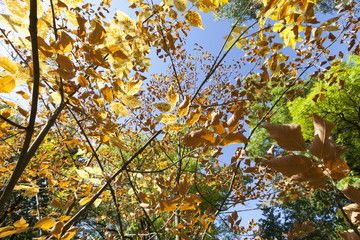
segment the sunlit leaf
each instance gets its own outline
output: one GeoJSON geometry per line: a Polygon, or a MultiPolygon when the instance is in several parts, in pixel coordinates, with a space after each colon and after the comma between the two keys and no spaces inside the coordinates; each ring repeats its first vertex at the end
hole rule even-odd
{"type": "Polygon", "coordinates": [[[303,138],[300,125],[292,124],[271,124],[266,122],[262,125],[269,133],[271,138],[275,139],[280,147],[286,150],[291,151],[306,151],[306,148],[304,138],[303,138]]]}
{"type": "Polygon", "coordinates": [[[16,87],[15,80],[12,76],[4,76],[0,77],[0,92],[3,93],[9,93],[16,87]]]}
{"type": "Polygon", "coordinates": [[[173,1],[175,6],[178,11],[183,12],[186,10],[187,4],[187,0],[175,0],[173,1]]]}
{"type": "Polygon", "coordinates": [[[79,176],[80,177],[84,179],[88,179],[89,177],[89,175],[86,171],[82,170],[78,170],[80,169],[76,170],[76,171],[79,176]]]}
{"type": "Polygon", "coordinates": [[[184,15],[186,22],[188,22],[190,26],[199,27],[202,29],[205,27],[202,24],[202,20],[200,14],[196,11],[192,10],[188,10],[184,15]]]}
{"type": "Polygon", "coordinates": [[[131,108],[137,108],[142,105],[141,99],[140,101],[136,96],[126,95],[124,95],[121,99],[121,100],[124,104],[125,105],[131,108]]]}
{"type": "Polygon", "coordinates": [[[20,219],[21,220],[16,221],[13,225],[14,227],[19,228],[25,228],[29,225],[23,217],[22,215],[20,219]]]}
{"type": "Polygon", "coordinates": [[[45,217],[41,219],[33,226],[36,228],[40,227],[41,229],[46,230],[47,230],[53,227],[56,222],[54,218],[50,217],[45,217]]]}
{"type": "Polygon", "coordinates": [[[115,136],[110,136],[109,139],[110,145],[114,147],[116,147],[120,150],[128,151],[128,148],[123,141],[119,138],[115,136]]]}
{"type": "Polygon", "coordinates": [[[184,100],[183,101],[179,106],[177,112],[180,117],[184,116],[188,113],[191,101],[190,103],[190,101],[191,99],[189,95],[186,95],[184,100]]]}
{"type": "Polygon", "coordinates": [[[78,229],[78,227],[71,227],[61,238],[61,240],[69,240],[74,237],[78,229]]]}
{"type": "Polygon", "coordinates": [[[161,115],[155,118],[154,120],[167,124],[174,123],[178,119],[176,115],[172,114],[164,114],[162,115],[161,115]]]}
{"type": "Polygon", "coordinates": [[[111,103],[111,108],[115,113],[121,117],[125,117],[130,115],[128,109],[122,104],[118,102],[115,102],[111,103]]]}
{"type": "Polygon", "coordinates": [[[139,92],[141,88],[142,82],[143,81],[139,80],[135,82],[126,82],[125,85],[125,93],[128,95],[133,95],[139,92]]]}
{"type": "Polygon", "coordinates": [[[172,84],[168,90],[166,97],[168,102],[173,106],[175,106],[179,99],[179,95],[177,93],[174,89],[173,84],[172,84]]]}
{"type": "Polygon", "coordinates": [[[0,67],[5,70],[12,74],[16,74],[18,70],[16,63],[7,57],[1,56],[0,57],[0,67]]]}
{"type": "Polygon", "coordinates": [[[172,111],[172,106],[170,104],[166,103],[156,103],[154,104],[153,104],[158,110],[164,113],[167,113],[172,111]]]}
{"type": "Polygon", "coordinates": [[[59,238],[62,232],[62,231],[64,224],[63,222],[59,221],[57,222],[56,222],[50,232],[55,238],[59,238]]]}
{"type": "Polygon", "coordinates": [[[89,202],[92,198],[90,197],[86,197],[82,198],[79,202],[80,207],[81,206],[84,205],[89,202]]]}

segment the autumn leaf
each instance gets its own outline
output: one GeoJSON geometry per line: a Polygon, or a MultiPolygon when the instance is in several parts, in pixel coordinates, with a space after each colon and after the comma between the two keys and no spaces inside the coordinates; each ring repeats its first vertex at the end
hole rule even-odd
{"type": "Polygon", "coordinates": [[[12,74],[16,74],[18,70],[16,63],[8,58],[9,57],[0,56],[0,67],[5,70],[12,74]]]}
{"type": "Polygon", "coordinates": [[[175,6],[178,11],[183,12],[186,10],[187,4],[187,0],[175,0],[173,1],[175,6]]]}
{"type": "Polygon", "coordinates": [[[204,29],[204,26],[202,24],[202,20],[200,14],[196,11],[192,10],[188,10],[184,15],[185,19],[189,24],[190,26],[199,27],[202,29],[204,29]]]}
{"type": "Polygon", "coordinates": [[[344,189],[343,188],[342,192],[346,197],[352,201],[360,204],[360,191],[352,186],[348,184],[345,184],[344,189]]]}
{"type": "Polygon", "coordinates": [[[158,110],[164,113],[167,113],[172,111],[172,106],[170,104],[166,103],[156,103],[154,104],[153,104],[158,110]]]}
{"type": "Polygon", "coordinates": [[[192,147],[197,147],[202,146],[206,144],[210,144],[210,145],[215,143],[215,140],[214,133],[211,132],[205,129],[198,129],[200,130],[196,130],[192,131],[184,136],[184,142],[185,146],[192,147]]]}
{"type": "Polygon", "coordinates": [[[61,240],[69,240],[74,237],[78,229],[78,227],[71,227],[61,238],[61,240]]]}
{"type": "Polygon", "coordinates": [[[226,134],[225,134],[223,138],[219,138],[219,145],[224,146],[232,144],[241,143],[245,143],[249,142],[248,138],[245,137],[242,132],[238,131],[230,133],[226,134]]]}
{"type": "Polygon", "coordinates": [[[172,114],[165,114],[161,115],[153,119],[159,122],[161,122],[167,124],[174,123],[178,119],[176,115],[172,114]]]}
{"type": "Polygon", "coordinates": [[[188,113],[191,101],[190,103],[190,101],[191,99],[189,95],[186,95],[184,100],[183,101],[179,106],[177,112],[180,117],[182,117],[186,115],[188,113]]]}
{"type": "Polygon", "coordinates": [[[112,136],[109,137],[109,140],[110,146],[118,148],[120,150],[128,151],[129,150],[127,146],[125,144],[121,139],[117,137],[112,135],[112,136]]]}
{"type": "Polygon", "coordinates": [[[121,99],[121,100],[124,104],[125,105],[131,108],[137,108],[142,105],[142,102],[135,96],[128,95],[124,95],[121,99]]]}
{"type": "Polygon", "coordinates": [[[266,122],[262,125],[269,133],[271,138],[276,140],[279,146],[284,149],[290,151],[306,151],[306,148],[304,138],[303,138],[300,125],[292,124],[271,124],[266,122]]]}
{"type": "Polygon", "coordinates": [[[0,110],[0,115],[1,115],[6,118],[9,118],[16,114],[16,109],[4,108],[0,110]]]}
{"type": "Polygon", "coordinates": [[[227,122],[227,126],[230,133],[236,130],[238,126],[239,121],[243,116],[243,109],[242,107],[238,107],[234,112],[233,114],[227,122]]]}
{"type": "Polygon", "coordinates": [[[164,128],[163,126],[162,130],[167,131],[181,131],[185,128],[184,127],[182,124],[176,123],[169,123],[171,124],[167,124],[164,128]]]}
{"type": "Polygon", "coordinates": [[[178,101],[179,97],[175,90],[174,89],[173,84],[171,84],[170,88],[168,90],[166,97],[168,102],[173,106],[175,106],[178,101]]]}
{"type": "Polygon", "coordinates": [[[142,82],[143,81],[139,80],[135,82],[126,82],[125,85],[125,93],[128,95],[133,95],[139,92],[141,88],[142,84],[142,82]]]}
{"type": "Polygon", "coordinates": [[[8,76],[9,75],[5,76],[1,76],[0,79],[0,92],[3,93],[9,93],[16,87],[15,80],[12,76],[8,76]]]}
{"type": "Polygon", "coordinates": [[[25,228],[29,225],[23,217],[22,215],[20,219],[21,220],[16,221],[13,225],[14,227],[19,228],[25,228]]]}
{"type": "Polygon", "coordinates": [[[199,119],[201,115],[201,111],[200,110],[202,109],[198,108],[195,111],[191,112],[187,118],[185,123],[186,123],[187,126],[193,126],[199,119]]]}
{"type": "Polygon", "coordinates": [[[45,217],[41,219],[34,225],[34,228],[38,228],[39,227],[44,230],[48,230],[53,227],[56,222],[54,218],[50,217],[45,217]]]}
{"type": "Polygon", "coordinates": [[[117,115],[121,117],[125,117],[130,115],[128,109],[122,104],[118,102],[115,102],[111,103],[111,108],[117,115]]]}
{"type": "Polygon", "coordinates": [[[59,221],[57,221],[54,225],[50,232],[55,238],[59,238],[62,232],[62,231],[64,224],[63,222],[59,221]]]}

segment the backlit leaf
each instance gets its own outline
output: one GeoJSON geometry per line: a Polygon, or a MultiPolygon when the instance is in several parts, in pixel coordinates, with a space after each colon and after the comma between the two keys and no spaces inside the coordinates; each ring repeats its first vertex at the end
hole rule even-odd
{"type": "Polygon", "coordinates": [[[121,99],[121,100],[124,104],[125,105],[131,108],[137,108],[142,105],[142,102],[135,96],[128,95],[124,95],[121,99]]]}
{"type": "Polygon", "coordinates": [[[109,142],[112,147],[116,147],[120,150],[128,151],[128,149],[124,142],[120,139],[117,137],[112,135],[112,136],[109,137],[109,142]]]}
{"type": "Polygon", "coordinates": [[[29,225],[23,217],[22,215],[21,218],[13,224],[14,227],[19,228],[25,228],[29,225]]]}
{"type": "Polygon", "coordinates": [[[79,202],[80,207],[81,206],[84,205],[89,202],[92,198],[90,197],[86,197],[82,198],[79,202]]]}
{"type": "Polygon", "coordinates": [[[38,228],[39,227],[44,230],[47,230],[53,227],[56,222],[54,218],[50,217],[45,217],[41,219],[34,225],[34,228],[38,228]]]}
{"type": "Polygon", "coordinates": [[[64,224],[63,222],[59,221],[58,222],[57,221],[53,227],[50,232],[55,238],[59,238],[62,232],[62,231],[64,224]]]}
{"type": "Polygon", "coordinates": [[[139,80],[135,82],[126,82],[125,85],[124,89],[126,94],[129,95],[133,95],[139,92],[141,88],[142,82],[143,81],[139,80]]]}
{"type": "Polygon", "coordinates": [[[210,1],[212,0],[199,0],[197,1],[196,2],[196,6],[200,11],[205,13],[210,12],[216,9],[217,6],[212,2],[210,1]]]}
{"type": "Polygon", "coordinates": [[[202,29],[205,27],[202,24],[202,20],[200,14],[196,11],[192,10],[188,10],[184,15],[186,22],[188,22],[190,26],[199,27],[202,29]]]}
{"type": "Polygon", "coordinates": [[[279,146],[284,149],[290,151],[306,151],[306,148],[304,138],[303,138],[300,125],[292,124],[271,124],[266,122],[262,125],[269,133],[271,138],[276,140],[279,146]]]}
{"type": "Polygon", "coordinates": [[[193,126],[199,119],[201,115],[200,108],[196,109],[196,111],[191,112],[186,120],[186,122],[185,122],[187,126],[193,126]]]}
{"type": "Polygon", "coordinates": [[[183,101],[179,106],[177,112],[180,117],[184,116],[188,113],[190,105],[190,101],[191,99],[189,95],[186,95],[184,100],[183,101]]]}
{"type": "Polygon", "coordinates": [[[128,109],[122,104],[118,102],[115,102],[111,103],[111,108],[117,115],[121,117],[125,117],[130,115],[128,109]]]}
{"type": "Polygon", "coordinates": [[[175,90],[174,89],[173,84],[171,84],[170,88],[168,90],[166,97],[168,102],[173,106],[175,106],[179,99],[179,97],[175,90]]]}
{"type": "Polygon", "coordinates": [[[104,87],[100,90],[102,95],[107,102],[112,102],[113,100],[113,94],[111,88],[107,86],[104,87]]]}
{"type": "Polygon", "coordinates": [[[206,144],[214,144],[216,139],[215,140],[214,133],[209,131],[205,129],[201,129],[199,130],[195,130],[189,133],[184,136],[184,142],[185,146],[192,147],[197,147],[202,146],[206,144]]]}
{"type": "Polygon", "coordinates": [[[184,128],[184,126],[178,123],[169,123],[171,124],[167,124],[164,128],[163,126],[162,130],[167,131],[182,131],[184,128]]]}
{"type": "Polygon", "coordinates": [[[15,80],[12,76],[4,76],[0,77],[0,92],[3,93],[9,93],[16,87],[15,80]]]}
{"type": "Polygon", "coordinates": [[[83,0],[63,0],[63,2],[67,5],[72,8],[75,8],[81,6],[83,2],[83,0]]]}
{"type": "Polygon", "coordinates": [[[16,74],[18,70],[16,63],[7,57],[1,56],[0,57],[0,67],[5,70],[12,74],[16,74]]]}
{"type": "Polygon", "coordinates": [[[172,106],[170,104],[166,103],[156,103],[154,104],[153,104],[158,110],[164,113],[167,113],[172,111],[172,106]]]}
{"type": "Polygon", "coordinates": [[[344,189],[343,188],[342,192],[346,197],[352,201],[360,204],[360,191],[352,186],[348,184],[345,184],[344,189]]]}
{"type": "Polygon", "coordinates": [[[237,131],[237,132],[233,132],[225,135],[225,136],[222,140],[221,138],[220,145],[223,146],[224,146],[232,144],[241,143],[246,143],[250,141],[241,133],[243,132],[237,131]]]}
{"type": "Polygon", "coordinates": [[[176,115],[172,114],[164,114],[162,115],[161,115],[155,118],[154,120],[167,124],[174,123],[178,119],[176,115]]]}
{"type": "Polygon", "coordinates": [[[76,233],[78,229],[78,227],[71,227],[61,238],[61,240],[70,240],[76,233]]]}
{"type": "Polygon", "coordinates": [[[187,0],[175,0],[173,1],[175,6],[178,11],[183,12],[186,10],[187,4],[187,0]]]}
{"type": "Polygon", "coordinates": [[[77,174],[82,178],[84,179],[88,179],[89,177],[89,175],[86,171],[82,170],[76,170],[77,174]]]}

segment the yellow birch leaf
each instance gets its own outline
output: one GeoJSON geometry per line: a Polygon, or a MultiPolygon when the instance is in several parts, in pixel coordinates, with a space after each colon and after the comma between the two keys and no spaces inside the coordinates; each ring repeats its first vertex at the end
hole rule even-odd
{"type": "Polygon", "coordinates": [[[77,79],[79,83],[82,87],[88,87],[88,80],[82,75],[80,75],[77,79]]]}
{"type": "Polygon", "coordinates": [[[9,93],[16,87],[15,80],[12,76],[4,76],[0,78],[0,92],[3,93],[9,93]]]}
{"type": "Polygon", "coordinates": [[[39,188],[37,187],[30,187],[26,189],[25,192],[25,196],[29,197],[33,197],[37,195],[39,191],[39,188]]]}
{"type": "Polygon", "coordinates": [[[48,97],[48,101],[49,101],[56,104],[60,104],[61,102],[61,96],[59,92],[53,92],[52,94],[51,92],[49,99],[48,97]]]}
{"type": "Polygon", "coordinates": [[[167,113],[172,111],[173,110],[171,105],[167,103],[156,103],[154,104],[153,104],[158,110],[164,113],[167,113]]]}
{"type": "Polygon", "coordinates": [[[170,9],[168,14],[170,19],[174,20],[178,18],[178,14],[175,10],[171,8],[172,9],[170,9]]]}
{"type": "Polygon", "coordinates": [[[22,215],[21,218],[13,224],[14,227],[19,228],[25,228],[29,225],[23,217],[22,215]]]}
{"type": "Polygon", "coordinates": [[[184,15],[186,22],[188,22],[190,26],[197,27],[201,27],[199,28],[204,29],[204,26],[202,24],[202,20],[200,14],[196,11],[192,10],[188,10],[184,15]]]}
{"type": "Polygon", "coordinates": [[[69,10],[66,10],[65,13],[66,18],[67,18],[74,27],[78,27],[79,25],[77,19],[77,17],[75,13],[69,10]]]}
{"type": "Polygon", "coordinates": [[[79,205],[82,206],[89,202],[92,198],[90,197],[84,197],[86,198],[82,198],[79,202],[79,205]]]}
{"type": "Polygon", "coordinates": [[[131,108],[136,108],[142,105],[142,103],[137,97],[129,95],[124,95],[121,99],[122,102],[127,106],[131,108]]]}
{"type": "Polygon", "coordinates": [[[207,13],[212,11],[216,9],[217,7],[214,3],[209,0],[198,0],[196,3],[196,7],[202,12],[207,13]]]}
{"type": "Polygon", "coordinates": [[[0,57],[0,67],[12,74],[16,74],[18,70],[17,64],[13,61],[7,57],[1,56],[0,57]]]}
{"type": "Polygon", "coordinates": [[[161,115],[155,118],[154,120],[156,120],[163,123],[167,124],[175,122],[178,119],[176,115],[172,114],[164,114],[162,115],[161,115]]]}
{"type": "Polygon", "coordinates": [[[16,109],[5,108],[0,110],[0,115],[1,115],[6,118],[10,118],[12,116],[16,114],[16,109]]]}
{"type": "Polygon", "coordinates": [[[180,104],[178,109],[177,112],[180,117],[184,116],[188,113],[190,105],[190,101],[191,99],[189,95],[186,95],[185,98],[181,104],[180,104]]]}
{"type": "Polygon", "coordinates": [[[113,100],[113,94],[111,88],[107,86],[106,86],[100,90],[102,95],[103,95],[104,99],[108,102],[112,102],[113,100]]]}
{"type": "Polygon", "coordinates": [[[61,240],[70,240],[76,233],[78,229],[78,227],[73,227],[69,229],[61,238],[61,240]]]}
{"type": "Polygon", "coordinates": [[[162,127],[162,130],[167,131],[182,131],[184,127],[184,126],[178,123],[169,123],[171,124],[167,124],[163,129],[162,127]]]}
{"type": "Polygon", "coordinates": [[[99,206],[102,201],[101,199],[96,199],[94,202],[94,206],[97,207],[99,206]]]}
{"type": "Polygon", "coordinates": [[[57,221],[50,232],[54,237],[58,239],[61,235],[64,224],[63,222],[59,221],[58,222],[57,221]]]}
{"type": "Polygon", "coordinates": [[[110,146],[115,147],[116,147],[120,150],[123,150],[128,151],[128,147],[126,146],[122,140],[115,136],[110,136],[109,139],[110,146]]]}
{"type": "Polygon", "coordinates": [[[183,12],[186,10],[187,6],[187,0],[174,0],[174,4],[176,8],[178,11],[183,12]]]}
{"type": "Polygon", "coordinates": [[[179,97],[179,96],[174,89],[173,84],[171,84],[170,88],[168,90],[166,97],[168,102],[173,106],[175,106],[178,101],[179,97]]]}
{"type": "Polygon", "coordinates": [[[83,0],[63,0],[64,3],[68,6],[72,8],[75,8],[81,6],[83,2],[83,0]]]}
{"type": "Polygon", "coordinates": [[[111,109],[118,115],[121,117],[125,117],[130,115],[128,109],[122,104],[118,102],[113,102],[111,105],[111,109]]]}
{"type": "Polygon", "coordinates": [[[0,14],[0,23],[2,23],[2,27],[7,27],[5,28],[10,29],[18,33],[20,33],[24,35],[28,35],[29,33],[28,29],[29,27],[22,19],[13,15],[4,14],[0,14]]]}
{"type": "Polygon", "coordinates": [[[186,120],[186,122],[185,122],[187,126],[193,126],[195,123],[196,122],[198,121],[201,115],[200,108],[199,108],[195,111],[190,113],[190,114],[186,120]]]}
{"type": "Polygon", "coordinates": [[[86,171],[82,170],[76,170],[77,174],[82,178],[84,179],[88,179],[89,177],[89,175],[86,171]]]}
{"type": "Polygon", "coordinates": [[[101,24],[97,21],[95,27],[95,28],[90,34],[88,40],[90,44],[97,45],[103,43],[105,38],[105,30],[101,24]]]}
{"type": "Polygon", "coordinates": [[[54,226],[54,225],[56,222],[54,218],[50,217],[45,217],[41,219],[34,225],[34,228],[38,228],[39,227],[43,230],[47,230],[54,226]]]}
{"type": "Polygon", "coordinates": [[[3,238],[10,235],[19,233],[24,232],[28,230],[28,228],[19,228],[14,230],[8,231],[6,231],[0,232],[0,238],[3,238]]]}
{"type": "Polygon", "coordinates": [[[125,86],[125,90],[124,88],[126,94],[129,95],[133,95],[139,92],[141,88],[142,82],[143,81],[139,80],[135,82],[126,82],[125,86]]]}
{"type": "Polygon", "coordinates": [[[11,13],[16,15],[17,16],[21,18],[26,18],[27,16],[27,11],[24,5],[19,2],[20,1],[12,0],[5,0],[5,3],[7,8],[11,13]]]}

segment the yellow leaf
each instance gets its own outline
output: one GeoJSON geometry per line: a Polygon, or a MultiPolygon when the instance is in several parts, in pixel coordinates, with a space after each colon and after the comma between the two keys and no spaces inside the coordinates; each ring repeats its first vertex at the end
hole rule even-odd
{"type": "Polygon", "coordinates": [[[81,206],[84,205],[89,202],[92,198],[90,197],[84,197],[86,198],[82,198],[79,202],[80,207],[81,206]]]}
{"type": "Polygon", "coordinates": [[[43,230],[47,230],[54,226],[54,225],[56,222],[54,218],[50,217],[45,217],[41,219],[34,225],[34,228],[38,228],[39,227],[43,230]]]}
{"type": "Polygon", "coordinates": [[[96,199],[94,202],[94,206],[97,207],[99,206],[102,201],[101,199],[96,199]]]}
{"type": "Polygon", "coordinates": [[[199,130],[195,130],[189,133],[184,136],[184,140],[185,146],[194,147],[202,146],[206,144],[214,144],[216,139],[215,140],[214,133],[213,133],[205,129],[201,129],[199,130]]]}
{"type": "Polygon", "coordinates": [[[183,130],[184,126],[178,123],[169,123],[171,124],[167,124],[163,129],[162,127],[162,130],[167,131],[179,131],[183,130]]]}
{"type": "Polygon", "coordinates": [[[72,51],[73,47],[73,43],[75,42],[66,32],[62,31],[59,38],[56,42],[52,43],[51,45],[56,51],[57,49],[57,53],[68,53],[72,51]]]}
{"type": "Polygon", "coordinates": [[[186,10],[187,4],[187,0],[174,0],[174,4],[177,10],[181,12],[184,12],[186,10]]]}
{"type": "Polygon", "coordinates": [[[126,146],[122,140],[115,136],[110,136],[109,139],[110,146],[115,147],[116,147],[120,150],[123,150],[128,151],[128,147],[126,146]]]}
{"type": "Polygon", "coordinates": [[[95,24],[95,28],[90,34],[88,40],[90,44],[97,45],[103,43],[105,38],[105,30],[101,24],[100,24],[97,20],[95,24]]]}
{"type": "Polygon", "coordinates": [[[83,2],[83,0],[63,0],[63,2],[67,5],[72,8],[75,8],[81,6],[83,2]]]}
{"type": "Polygon", "coordinates": [[[29,33],[28,28],[29,26],[20,18],[13,15],[4,14],[0,14],[0,23],[2,23],[2,27],[5,28],[10,29],[18,33],[20,33],[24,35],[28,35],[29,33]]]}
{"type": "Polygon", "coordinates": [[[16,63],[7,57],[1,56],[0,57],[0,67],[12,74],[16,74],[18,70],[17,65],[16,63]]]}
{"type": "Polygon", "coordinates": [[[87,87],[88,85],[88,80],[82,75],[80,75],[77,79],[79,83],[82,87],[87,87]]]}
{"type": "Polygon", "coordinates": [[[196,11],[192,10],[188,10],[184,15],[186,22],[188,22],[190,26],[199,27],[202,29],[205,27],[202,24],[202,20],[200,14],[196,11]]]}
{"type": "Polygon", "coordinates": [[[102,185],[100,184],[102,183],[100,179],[95,178],[91,178],[89,179],[91,183],[98,185],[102,185]]]}
{"type": "Polygon", "coordinates": [[[0,92],[3,93],[9,93],[14,89],[16,85],[15,83],[15,79],[11,76],[4,76],[0,78],[0,92]]]}
{"type": "Polygon", "coordinates": [[[189,95],[186,95],[184,100],[183,101],[180,105],[177,111],[177,112],[180,117],[184,116],[188,113],[190,105],[190,101],[191,99],[189,95]]]}
{"type": "Polygon", "coordinates": [[[126,82],[125,86],[125,90],[124,88],[126,94],[129,95],[133,95],[139,92],[141,88],[142,82],[143,81],[139,80],[135,82],[126,82]]]}
{"type": "Polygon", "coordinates": [[[28,228],[18,228],[18,229],[7,231],[0,232],[0,238],[3,238],[10,235],[18,233],[24,232],[28,230],[28,228]]]}
{"type": "Polygon", "coordinates": [[[154,104],[153,104],[158,110],[164,113],[167,113],[172,111],[172,106],[170,104],[166,103],[156,103],[154,104]]]}
{"type": "Polygon", "coordinates": [[[88,172],[92,174],[94,174],[100,176],[102,175],[102,171],[100,167],[85,167],[84,169],[88,172]]]}
{"type": "Polygon", "coordinates": [[[106,86],[100,90],[102,95],[103,95],[104,99],[108,102],[112,102],[113,100],[113,94],[111,88],[107,86],[106,86]]]}
{"type": "Polygon", "coordinates": [[[13,225],[14,227],[19,228],[25,228],[29,225],[23,217],[22,215],[20,219],[21,220],[16,221],[13,225]]]}
{"type": "Polygon", "coordinates": [[[61,238],[61,240],[70,240],[76,233],[78,229],[78,227],[73,227],[69,229],[61,238]]]}
{"type": "Polygon", "coordinates": [[[172,9],[170,9],[168,14],[170,19],[174,20],[178,18],[178,14],[175,10],[171,8],[172,9]]]}
{"type": "Polygon", "coordinates": [[[186,118],[186,122],[185,122],[187,126],[193,126],[199,119],[201,115],[200,108],[199,108],[195,111],[190,113],[187,119],[186,118]]]}
{"type": "Polygon", "coordinates": [[[77,174],[82,178],[84,179],[88,179],[89,177],[89,175],[86,171],[82,170],[76,170],[77,174]]]}
{"type": "Polygon", "coordinates": [[[39,188],[37,187],[30,187],[26,189],[25,192],[25,196],[29,197],[33,197],[37,195],[39,191],[39,188]]]}
{"type": "Polygon", "coordinates": [[[127,106],[131,108],[136,108],[142,105],[142,103],[137,97],[129,95],[124,95],[121,99],[122,102],[127,106]]]}
{"type": "Polygon", "coordinates": [[[175,122],[178,119],[176,115],[172,114],[164,114],[162,115],[161,115],[155,118],[154,120],[156,120],[163,123],[167,124],[175,122]]]}
{"type": "Polygon", "coordinates": [[[210,1],[212,0],[199,0],[196,2],[196,6],[200,11],[205,13],[210,12],[216,9],[218,7],[212,2],[210,1]]]}
{"type": "Polygon", "coordinates": [[[179,97],[175,90],[174,91],[173,84],[171,84],[170,88],[168,90],[166,97],[168,102],[173,106],[175,106],[178,101],[179,97]]]}
{"type": "Polygon", "coordinates": [[[58,222],[57,221],[50,232],[55,238],[59,238],[61,234],[64,224],[63,222],[59,221],[58,222]]]}
{"type": "Polygon", "coordinates": [[[16,109],[5,108],[0,110],[0,115],[1,115],[6,118],[10,118],[12,116],[16,114],[16,109]]]}
{"type": "Polygon", "coordinates": [[[26,18],[27,16],[27,11],[23,4],[22,5],[19,1],[13,0],[5,0],[5,3],[7,8],[11,13],[16,15],[17,16],[21,18],[26,18]]]}
{"type": "Polygon", "coordinates": [[[130,115],[128,109],[122,104],[118,102],[113,102],[111,105],[111,109],[118,115],[121,117],[125,117],[130,115]]]}
{"type": "Polygon", "coordinates": [[[235,132],[233,132],[228,134],[221,140],[220,145],[223,146],[224,146],[237,143],[246,143],[250,141],[239,131],[235,132]]]}
{"type": "MultiPolygon", "coordinates": [[[[72,218],[69,216],[62,216],[58,218],[60,221],[64,222],[69,220],[72,218]]],[[[73,201],[69,202],[72,203],[72,202],[73,201]]],[[[66,209],[66,204],[65,207],[66,209]]]]}
{"type": "Polygon", "coordinates": [[[48,101],[49,101],[56,104],[60,104],[61,102],[61,96],[59,92],[55,92],[51,93],[48,99],[48,101]]]}
{"type": "Polygon", "coordinates": [[[69,10],[66,10],[65,13],[66,18],[69,20],[74,27],[78,27],[79,26],[76,15],[75,13],[69,10]]]}

